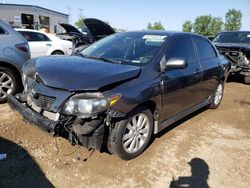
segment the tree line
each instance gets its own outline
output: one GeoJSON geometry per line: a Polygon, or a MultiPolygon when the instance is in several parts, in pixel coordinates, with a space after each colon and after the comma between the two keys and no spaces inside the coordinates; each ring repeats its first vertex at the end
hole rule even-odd
{"type": "MultiPolygon", "coordinates": [[[[192,32],[207,36],[214,36],[218,33],[222,31],[231,31],[240,30],[241,26],[242,26],[241,22],[242,16],[241,10],[231,9],[229,9],[226,14],[225,17],[225,23],[221,17],[214,17],[211,15],[202,15],[195,18],[194,22],[187,20],[183,23],[182,27],[182,31],[187,32],[192,32]]],[[[148,23],[147,28],[149,30],[166,30],[160,21],[152,23],[148,23]]],[[[83,26],[84,24],[84,18],[79,18],[79,20],[75,22],[75,26],[79,28],[83,26]]],[[[113,29],[116,30],[116,28],[113,29]]]]}
{"type": "Polygon", "coordinates": [[[188,20],[183,23],[182,30],[185,32],[193,32],[204,35],[209,36],[213,36],[222,31],[233,31],[240,30],[242,23],[241,25],[242,14],[240,10],[233,9],[229,9],[226,14],[225,17],[225,22],[222,21],[224,20],[220,17],[213,17],[210,15],[204,15],[196,17],[196,18],[193,24],[190,20],[188,20]]]}
{"type": "MultiPolygon", "coordinates": [[[[196,17],[193,23],[189,20],[187,20],[183,23],[182,27],[182,31],[187,32],[192,32],[208,36],[214,36],[218,33],[222,31],[231,31],[240,30],[241,26],[241,24],[242,14],[240,10],[233,9],[229,9],[226,14],[225,17],[225,22],[222,21],[224,20],[220,17],[214,17],[210,15],[203,15],[196,17]]],[[[157,22],[153,23],[148,23],[147,29],[150,30],[165,30],[161,22],[157,22]]]]}

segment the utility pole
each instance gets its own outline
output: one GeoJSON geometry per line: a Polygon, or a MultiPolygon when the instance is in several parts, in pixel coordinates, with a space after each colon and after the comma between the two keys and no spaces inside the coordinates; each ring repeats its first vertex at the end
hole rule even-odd
{"type": "Polygon", "coordinates": [[[78,8],[79,12],[79,16],[78,14],[79,18],[84,18],[84,17],[82,13],[84,10],[85,9],[78,8]]]}

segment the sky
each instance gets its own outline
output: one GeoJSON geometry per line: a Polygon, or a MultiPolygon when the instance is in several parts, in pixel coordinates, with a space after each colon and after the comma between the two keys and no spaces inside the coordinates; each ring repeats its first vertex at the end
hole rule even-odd
{"type": "Polygon", "coordinates": [[[35,5],[61,12],[68,14],[70,14],[70,21],[72,25],[79,17],[81,11],[83,17],[90,18],[97,18],[108,22],[112,27],[129,30],[139,30],[146,29],[149,22],[153,23],[154,22],[161,21],[165,29],[170,30],[181,31],[184,21],[189,20],[193,22],[197,16],[204,15],[211,15],[215,17],[220,17],[224,19],[226,12],[230,9],[234,8],[242,11],[243,16],[242,21],[242,26],[241,30],[250,30],[250,0],[154,0],[128,0],[124,1],[118,0],[0,0],[0,2],[4,2],[12,4],[24,4],[35,5]]]}

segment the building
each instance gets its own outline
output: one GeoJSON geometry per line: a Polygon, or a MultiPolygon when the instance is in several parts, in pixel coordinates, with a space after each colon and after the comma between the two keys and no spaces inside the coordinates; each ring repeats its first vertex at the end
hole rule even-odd
{"type": "Polygon", "coordinates": [[[68,23],[69,21],[69,15],[52,10],[38,6],[33,5],[29,5],[13,4],[0,3],[0,19],[8,23],[14,27],[18,27],[30,29],[36,29],[38,30],[42,28],[46,28],[49,31],[53,33],[57,33],[62,31],[63,29],[57,24],[60,23],[68,23]]]}

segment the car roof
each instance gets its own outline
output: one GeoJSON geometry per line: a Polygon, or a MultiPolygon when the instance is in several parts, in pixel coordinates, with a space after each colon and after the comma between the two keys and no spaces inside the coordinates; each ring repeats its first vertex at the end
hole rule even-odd
{"type": "Polygon", "coordinates": [[[9,24],[4,21],[0,19],[0,23],[1,27],[9,33],[15,33],[15,31],[9,24]]]}
{"type": "Polygon", "coordinates": [[[25,29],[19,28],[15,28],[16,31],[27,31],[32,32],[43,33],[43,34],[45,33],[34,29],[25,29]]]}

